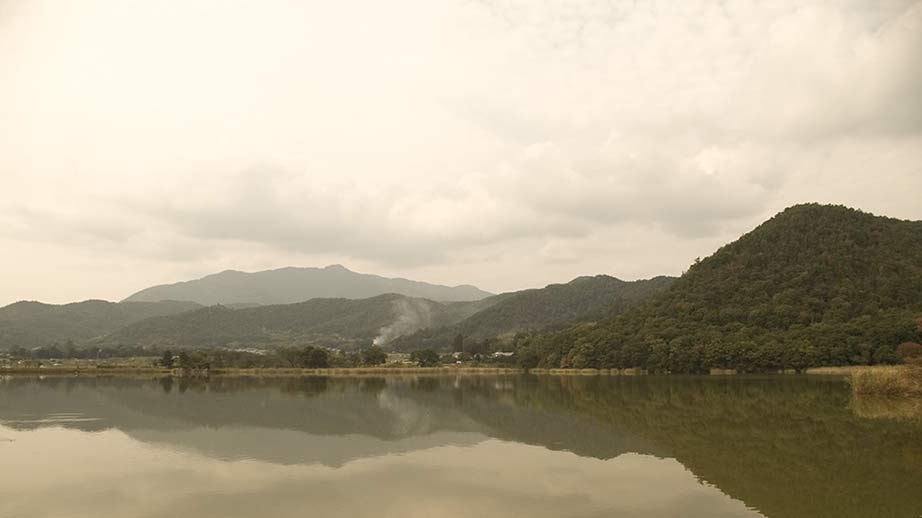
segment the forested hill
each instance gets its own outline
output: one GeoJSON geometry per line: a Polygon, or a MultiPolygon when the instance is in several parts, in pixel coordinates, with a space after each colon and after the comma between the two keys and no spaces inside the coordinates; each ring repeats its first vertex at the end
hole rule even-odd
{"type": "Polygon", "coordinates": [[[520,352],[529,362],[556,367],[639,367],[677,372],[698,372],[714,367],[762,370],[827,365],[880,363],[894,361],[893,350],[900,342],[921,340],[922,331],[922,223],[879,217],[842,206],[810,204],[791,207],[707,258],[695,264],[667,290],[627,313],[594,326],[584,326],[538,337],[520,352]]]}
{"type": "Polygon", "coordinates": [[[250,273],[230,270],[204,277],[200,279],[147,288],[128,297],[127,301],[189,300],[203,305],[260,304],[287,304],[301,302],[316,298],[334,298],[361,299],[391,293],[439,301],[471,301],[480,300],[492,295],[471,285],[445,286],[397,278],[390,278],[354,272],[340,265],[333,265],[323,268],[283,268],[250,273]]]}
{"type": "Polygon", "coordinates": [[[605,275],[577,278],[565,284],[553,284],[543,288],[526,290],[495,296],[496,302],[454,325],[438,328],[427,328],[412,334],[403,336],[391,343],[392,347],[399,350],[413,350],[427,348],[442,350],[451,347],[455,338],[460,334],[465,340],[483,341],[516,333],[555,328],[575,323],[606,319],[616,315],[669,286],[675,278],[663,277],[629,282],[605,275]]]}
{"type": "Polygon", "coordinates": [[[179,313],[201,307],[200,305],[190,302],[167,301],[159,302],[130,302],[116,303],[99,300],[89,300],[81,302],[59,305],[46,304],[32,301],[22,301],[0,308],[0,349],[9,349],[15,347],[31,348],[50,345],[56,342],[63,345],[70,341],[79,344],[105,335],[123,326],[148,318],[179,313]]]}
{"type": "Polygon", "coordinates": [[[232,309],[218,305],[199,309],[181,314],[149,319],[119,329],[106,338],[103,345],[115,346],[170,347],[260,347],[306,345],[349,348],[369,346],[376,338],[382,341],[428,326],[447,325],[464,318],[484,304],[480,302],[443,303],[393,294],[388,294],[360,300],[320,298],[294,304],[262,306],[240,309],[232,309]]]}

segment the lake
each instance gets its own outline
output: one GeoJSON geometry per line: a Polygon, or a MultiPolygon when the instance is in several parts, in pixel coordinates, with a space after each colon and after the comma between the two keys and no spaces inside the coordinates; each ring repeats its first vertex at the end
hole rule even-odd
{"type": "Polygon", "coordinates": [[[513,376],[233,378],[198,379],[11,377],[0,378],[0,515],[4,517],[238,517],[260,516],[487,517],[510,516],[545,517],[917,517],[922,516],[922,421],[898,402],[853,399],[842,378],[798,376],[750,377],[614,377],[517,375],[513,376]]]}

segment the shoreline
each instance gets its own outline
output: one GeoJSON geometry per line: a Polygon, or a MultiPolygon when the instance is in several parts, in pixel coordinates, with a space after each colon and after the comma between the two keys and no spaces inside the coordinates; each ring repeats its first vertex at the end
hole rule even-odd
{"type": "MultiPolygon", "coordinates": [[[[186,377],[227,376],[349,376],[372,375],[445,375],[460,374],[479,375],[502,374],[522,374],[527,372],[522,368],[499,367],[466,367],[450,366],[428,367],[359,367],[337,368],[216,368],[205,372],[184,372],[180,369],[167,369],[151,367],[116,366],[107,367],[0,367],[0,375],[110,376],[125,375],[144,375],[186,377]]],[[[641,369],[564,369],[558,368],[550,369],[537,368],[528,370],[528,374],[556,376],[631,376],[663,375],[669,376],[674,374],[650,373],[641,369]]],[[[890,368],[890,366],[849,366],[845,367],[821,367],[806,369],[801,375],[847,377],[859,372],[872,372],[890,368]]],[[[731,377],[789,375],[796,375],[795,371],[785,371],[758,373],[742,373],[729,369],[712,369],[708,374],[697,374],[697,376],[731,377]]]]}
{"type": "Polygon", "coordinates": [[[181,369],[168,369],[149,367],[75,368],[52,367],[48,368],[38,368],[34,367],[0,368],[0,375],[59,375],[88,376],[149,375],[183,377],[236,376],[277,376],[281,377],[314,376],[400,375],[413,374],[519,374],[525,372],[518,368],[486,367],[361,367],[339,368],[223,368],[211,369],[206,372],[185,372],[181,369]]]}

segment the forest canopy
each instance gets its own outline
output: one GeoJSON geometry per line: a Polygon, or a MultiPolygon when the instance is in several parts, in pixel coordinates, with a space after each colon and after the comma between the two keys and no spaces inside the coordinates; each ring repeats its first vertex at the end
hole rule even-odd
{"type": "Polygon", "coordinates": [[[879,217],[846,207],[809,204],[791,207],[709,257],[692,265],[669,289],[621,315],[594,325],[579,325],[559,332],[534,335],[520,345],[519,357],[544,367],[644,368],[655,371],[701,373],[711,368],[729,368],[744,371],[804,369],[810,366],[893,363],[900,360],[895,351],[898,344],[922,340],[922,223],[879,217]]]}

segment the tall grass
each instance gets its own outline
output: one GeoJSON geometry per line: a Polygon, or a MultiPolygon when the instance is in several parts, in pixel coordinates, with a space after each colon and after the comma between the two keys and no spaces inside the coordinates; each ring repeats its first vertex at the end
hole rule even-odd
{"type": "Polygon", "coordinates": [[[922,364],[915,364],[887,367],[882,367],[857,371],[853,372],[849,379],[853,392],[860,395],[872,395],[896,397],[922,397],[922,364]]]}

